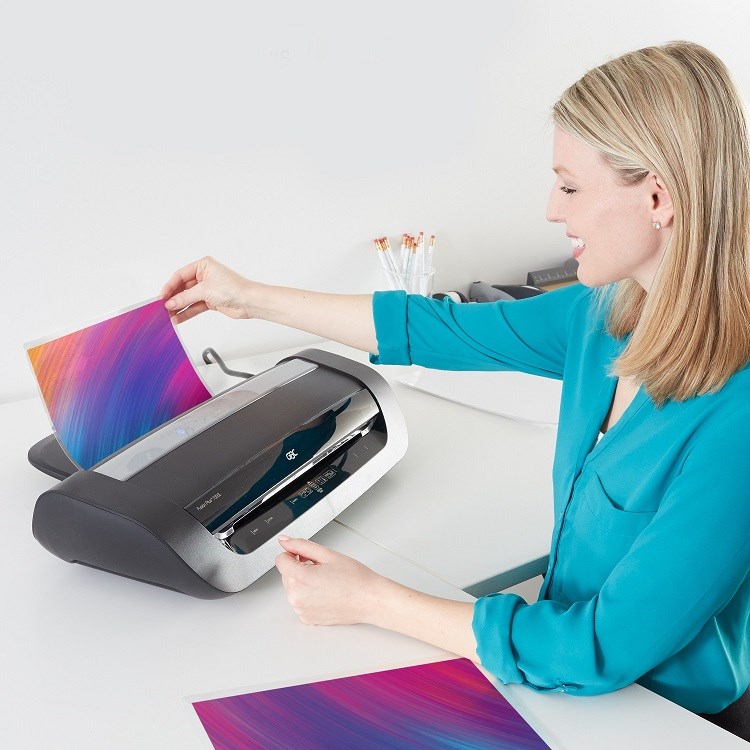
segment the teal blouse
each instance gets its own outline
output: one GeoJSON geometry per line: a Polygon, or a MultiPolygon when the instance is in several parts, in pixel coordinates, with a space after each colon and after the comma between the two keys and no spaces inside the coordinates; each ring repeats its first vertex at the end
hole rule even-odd
{"type": "Polygon", "coordinates": [[[472,624],[482,665],[503,683],[522,683],[533,689],[587,695],[613,691],[635,681],[692,711],[716,713],[736,699],[750,683],[750,369],[745,365],[718,392],[678,402],[669,401],[658,410],[642,387],[618,421],[597,441],[598,434],[612,401],[617,380],[606,371],[627,342],[608,335],[590,288],[576,284],[524,300],[465,305],[398,292],[376,292],[372,300],[379,354],[369,356],[372,364],[414,364],[448,370],[516,370],[562,380],[562,393],[553,474],[555,520],[547,570],[538,601],[528,604],[516,594],[491,594],[475,601],[472,624]]]}

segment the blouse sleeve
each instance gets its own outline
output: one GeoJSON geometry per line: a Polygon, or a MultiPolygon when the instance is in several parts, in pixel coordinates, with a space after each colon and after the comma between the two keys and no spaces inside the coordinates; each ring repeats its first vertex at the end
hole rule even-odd
{"type": "Polygon", "coordinates": [[[516,370],[561,380],[564,367],[571,318],[576,313],[581,299],[588,299],[589,289],[580,284],[575,284],[521,300],[471,304],[457,304],[446,298],[440,301],[418,295],[408,295],[402,291],[376,292],[373,297],[373,312],[379,353],[369,355],[373,364],[421,365],[430,368],[452,370],[516,370]]]}
{"type": "Polygon", "coordinates": [[[529,605],[516,595],[493,594],[476,600],[472,622],[481,663],[502,682],[528,684],[531,688],[582,694],[610,692],[633,682],[689,644],[705,626],[732,599],[750,570],[750,464],[748,460],[747,409],[738,409],[738,413],[701,438],[688,453],[678,476],[669,486],[650,524],[638,535],[627,554],[618,562],[597,594],[587,601],[578,601],[568,606],[546,599],[529,605]]]}

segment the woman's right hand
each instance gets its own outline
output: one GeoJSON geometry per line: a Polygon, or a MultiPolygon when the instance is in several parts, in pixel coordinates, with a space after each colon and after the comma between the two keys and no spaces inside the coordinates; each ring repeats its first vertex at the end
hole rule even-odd
{"type": "Polygon", "coordinates": [[[159,297],[166,300],[166,306],[175,324],[184,322],[207,310],[214,310],[236,319],[252,317],[249,312],[250,304],[249,298],[253,283],[236,272],[220,263],[211,257],[207,256],[180,269],[173,274],[161,290],[159,297]]]}

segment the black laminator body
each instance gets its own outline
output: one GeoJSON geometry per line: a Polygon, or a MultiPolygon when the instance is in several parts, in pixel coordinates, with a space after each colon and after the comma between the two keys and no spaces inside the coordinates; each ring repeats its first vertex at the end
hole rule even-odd
{"type": "Polygon", "coordinates": [[[63,481],[37,498],[32,527],[36,540],[58,557],[207,599],[223,597],[242,590],[273,567],[280,548],[276,538],[282,532],[290,536],[309,538],[345,509],[402,458],[408,445],[404,418],[389,384],[372,368],[326,351],[308,349],[216,396],[145,435],[88,470],[78,470],[66,457],[53,434],[31,448],[28,458],[35,467],[63,481]]]}

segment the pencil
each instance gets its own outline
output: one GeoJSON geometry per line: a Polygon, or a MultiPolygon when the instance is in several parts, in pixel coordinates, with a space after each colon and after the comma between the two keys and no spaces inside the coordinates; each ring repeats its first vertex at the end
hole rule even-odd
{"type": "Polygon", "coordinates": [[[436,242],[436,237],[434,234],[430,236],[427,252],[427,270],[430,271],[432,270],[432,263],[433,253],[436,242]]]}
{"type": "Polygon", "coordinates": [[[392,281],[393,288],[404,288],[403,282],[396,269],[394,260],[390,251],[390,244],[386,236],[373,241],[376,247],[381,265],[386,274],[392,281]]]}
{"type": "Polygon", "coordinates": [[[416,244],[416,273],[420,275],[425,274],[424,251],[424,247],[423,243],[424,237],[424,232],[420,230],[416,244]]]}
{"type": "Polygon", "coordinates": [[[387,237],[383,237],[381,241],[384,246],[387,259],[390,269],[394,275],[398,276],[398,273],[395,260],[393,256],[389,239],[387,237]]]}
{"type": "Polygon", "coordinates": [[[414,272],[414,266],[416,258],[416,247],[414,242],[414,238],[410,237],[409,240],[409,251],[407,263],[407,268],[405,274],[405,285],[407,292],[411,292],[412,280],[414,272]]]}

